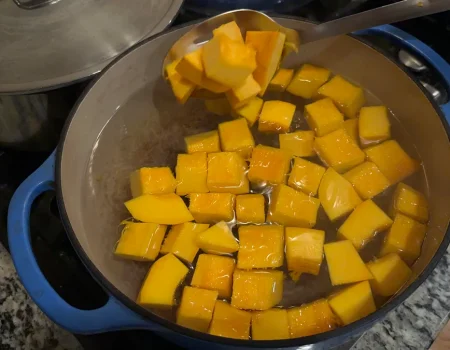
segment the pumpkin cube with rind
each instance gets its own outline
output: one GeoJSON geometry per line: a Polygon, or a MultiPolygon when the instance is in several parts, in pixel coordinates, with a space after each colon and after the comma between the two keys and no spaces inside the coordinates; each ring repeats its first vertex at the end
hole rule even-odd
{"type": "Polygon", "coordinates": [[[276,31],[247,31],[245,43],[256,51],[256,56],[257,66],[253,74],[254,77],[261,87],[260,96],[263,96],[279,65],[279,64],[284,46],[286,35],[283,33],[276,31]]]}
{"type": "Polygon", "coordinates": [[[280,68],[272,79],[269,85],[268,89],[272,91],[284,92],[285,90],[289,84],[292,78],[294,71],[293,69],[288,69],[280,68]]]}
{"type": "Polygon", "coordinates": [[[165,67],[166,74],[174,94],[179,103],[184,105],[194,91],[196,87],[196,85],[190,81],[184,78],[176,71],[176,67],[180,60],[177,60],[172,62],[165,67]]]}
{"type": "Polygon", "coordinates": [[[343,173],[364,162],[365,158],[365,154],[364,153],[346,132],[345,130],[341,128],[321,137],[315,137],[314,149],[322,161],[327,165],[333,168],[339,173],[343,173]]]}
{"type": "Polygon", "coordinates": [[[177,183],[169,167],[143,167],[133,172],[130,176],[131,194],[135,198],[144,194],[161,194],[174,193],[177,183]]]}
{"type": "Polygon", "coordinates": [[[284,255],[284,230],[283,226],[273,225],[247,225],[243,226],[240,226],[238,231],[240,244],[237,259],[237,267],[243,270],[265,268],[276,268],[283,265],[284,255]]]}
{"type": "Polygon", "coordinates": [[[324,247],[325,256],[327,261],[330,278],[333,286],[358,282],[372,279],[373,277],[350,240],[346,240],[342,241],[325,244],[324,247]]]}
{"type": "Polygon", "coordinates": [[[185,137],[185,140],[187,152],[189,154],[200,152],[204,152],[208,153],[215,152],[220,152],[220,144],[219,135],[217,129],[212,131],[206,132],[193,135],[185,137]]]}
{"type": "Polygon", "coordinates": [[[311,99],[317,92],[320,87],[321,86],[328,81],[331,73],[329,70],[321,67],[314,66],[310,64],[304,64],[296,73],[287,88],[287,91],[292,94],[298,96],[308,99],[311,99]]]}
{"type": "Polygon", "coordinates": [[[241,107],[247,103],[251,99],[257,96],[261,89],[259,85],[255,80],[251,74],[246,79],[243,84],[231,89],[227,91],[226,96],[232,108],[235,109],[241,107]]]}
{"type": "Polygon", "coordinates": [[[265,223],[265,200],[263,194],[246,194],[244,195],[240,195],[236,197],[236,217],[238,222],[243,223],[265,223]]]}
{"type": "Polygon", "coordinates": [[[316,300],[317,301],[287,310],[291,338],[296,338],[318,334],[335,329],[338,325],[338,321],[331,310],[327,300],[323,299],[316,300]]]}
{"type": "Polygon", "coordinates": [[[172,226],[161,248],[161,253],[165,254],[168,253],[172,253],[179,258],[189,263],[192,263],[199,249],[196,243],[197,235],[209,228],[209,224],[200,224],[189,222],[183,224],[172,226]]]}
{"type": "Polygon", "coordinates": [[[231,290],[233,274],[235,267],[235,260],[232,258],[218,255],[206,254],[200,254],[195,269],[194,274],[192,278],[191,285],[195,287],[211,290],[217,290],[220,298],[229,298],[231,295],[231,290]]]}
{"type": "Polygon", "coordinates": [[[271,308],[278,304],[282,299],[283,287],[283,272],[274,270],[266,271],[261,270],[257,271],[246,271],[236,269],[233,276],[233,289],[231,301],[232,306],[240,309],[253,310],[266,310],[271,308]]]}
{"type": "Polygon", "coordinates": [[[194,219],[180,196],[173,193],[168,194],[156,195],[143,195],[125,202],[126,207],[132,216],[137,220],[147,223],[152,223],[168,225],[174,225],[184,223],[194,219]]]}
{"type": "Polygon", "coordinates": [[[428,221],[429,216],[428,209],[428,202],[425,196],[421,193],[415,190],[411,187],[403,183],[399,183],[394,193],[392,201],[391,212],[392,216],[398,213],[401,213],[412,218],[417,221],[424,223],[428,221]]]}
{"type": "Polygon", "coordinates": [[[410,279],[412,272],[406,263],[402,260],[398,254],[394,253],[391,253],[374,261],[369,262],[367,266],[374,277],[370,282],[372,289],[374,293],[383,296],[390,296],[395,294],[410,279]]]}
{"type": "Polygon", "coordinates": [[[235,195],[230,193],[194,193],[190,195],[189,210],[196,222],[203,223],[216,223],[220,221],[231,221],[234,217],[234,213],[235,195]]]}
{"type": "Polygon", "coordinates": [[[222,254],[233,253],[239,250],[239,245],[232,232],[228,226],[223,220],[215,225],[197,235],[196,242],[197,246],[204,251],[208,253],[222,254]]]}
{"type": "Polygon", "coordinates": [[[362,202],[352,185],[343,176],[339,174],[332,168],[328,168],[322,178],[322,180],[319,186],[318,196],[321,204],[330,220],[333,221],[349,213],[358,205],[362,202]]]}
{"type": "Polygon", "coordinates": [[[287,313],[287,309],[279,309],[275,308],[264,311],[254,312],[252,314],[252,340],[268,340],[289,339],[289,327],[287,313]]]}
{"type": "Polygon", "coordinates": [[[259,117],[264,101],[260,98],[259,97],[255,97],[248,100],[246,104],[240,107],[235,109],[232,113],[234,117],[239,117],[244,118],[248,121],[247,122],[250,127],[253,126],[256,121],[259,117]]]}
{"type": "Polygon", "coordinates": [[[268,132],[283,133],[288,131],[290,127],[296,109],[295,105],[287,102],[275,100],[273,101],[266,101],[263,105],[259,120],[258,129],[261,132],[268,132]]]}
{"type": "Polygon", "coordinates": [[[395,140],[388,140],[381,144],[366,149],[365,152],[370,161],[376,164],[385,177],[389,180],[390,184],[395,184],[403,180],[418,170],[419,166],[419,163],[408,155],[395,140]]]}
{"type": "Polygon", "coordinates": [[[249,180],[253,183],[262,183],[277,184],[286,183],[286,179],[290,164],[290,155],[282,150],[276,148],[260,145],[259,145],[254,148],[250,162],[250,166],[248,174],[249,180]]]}
{"type": "Polygon", "coordinates": [[[364,247],[376,234],[389,228],[393,223],[392,219],[379,208],[373,201],[369,199],[358,205],[341,226],[338,230],[338,239],[350,240],[355,247],[358,250],[364,247]]]}
{"type": "Polygon", "coordinates": [[[239,27],[235,21],[232,21],[225,24],[224,24],[213,30],[213,35],[216,36],[221,34],[225,34],[226,35],[231,39],[239,42],[244,43],[244,40],[241,31],[239,27]]]}
{"type": "Polygon", "coordinates": [[[175,305],[175,293],[179,285],[182,283],[188,272],[188,268],[172,254],[167,254],[153,263],[144,281],[137,299],[137,303],[142,306],[148,307],[169,308],[175,305]]]}
{"type": "Polygon", "coordinates": [[[254,49],[238,41],[233,40],[223,33],[215,36],[203,46],[203,62],[206,76],[211,79],[229,88],[237,87],[243,84],[246,79],[256,68],[256,54],[254,49]]]}
{"type": "Polygon", "coordinates": [[[325,168],[321,166],[301,158],[295,158],[294,163],[288,181],[288,185],[309,195],[315,196],[319,187],[322,177],[326,170],[325,168]]]}
{"type": "Polygon", "coordinates": [[[216,300],[219,292],[186,286],[184,287],[180,305],[177,311],[176,323],[184,327],[203,332],[207,332],[212,318],[216,300]]]}
{"type": "Polygon", "coordinates": [[[229,102],[227,98],[223,97],[224,98],[219,98],[215,99],[205,100],[205,106],[208,111],[214,114],[221,116],[226,116],[230,114],[231,112],[231,107],[229,102]]]}
{"type": "Polygon", "coordinates": [[[325,237],[325,232],[321,230],[318,230],[302,228],[286,227],[285,230],[286,254],[287,265],[289,271],[293,271],[301,273],[307,273],[315,275],[319,275],[320,268],[323,258],[323,249],[325,237]]]}
{"type": "Polygon", "coordinates": [[[220,136],[222,150],[229,152],[236,152],[240,154],[244,159],[249,159],[251,155],[255,143],[251,132],[245,119],[240,118],[238,119],[222,123],[219,124],[218,128],[220,136]]]}
{"type": "Polygon", "coordinates": [[[237,309],[225,302],[218,300],[216,303],[212,321],[210,326],[209,333],[213,335],[230,338],[248,340],[250,335],[250,327],[252,314],[249,312],[237,309]]]}
{"type": "Polygon", "coordinates": [[[352,118],[354,119],[348,119],[344,121],[343,126],[349,136],[354,140],[356,144],[359,144],[359,125],[358,127],[359,122],[357,118],[352,118]]]}
{"type": "Polygon", "coordinates": [[[359,122],[359,134],[360,140],[362,145],[368,145],[372,143],[378,143],[386,140],[390,138],[390,124],[388,116],[388,109],[384,106],[373,106],[369,107],[362,107],[360,111],[359,122]]]}
{"type": "Polygon", "coordinates": [[[337,75],[328,82],[320,87],[318,91],[319,95],[330,98],[333,100],[344,115],[349,118],[355,118],[363,105],[365,104],[365,98],[363,89],[351,83],[342,77],[337,75]]]}
{"type": "Polygon", "coordinates": [[[248,168],[247,164],[237,152],[219,152],[217,153],[212,153],[208,154],[208,164],[207,185],[210,192],[222,192],[238,194],[247,193],[249,192],[249,182],[246,173],[248,168]]]}
{"type": "Polygon", "coordinates": [[[267,221],[276,223],[287,226],[312,227],[316,224],[317,214],[320,202],[317,198],[311,197],[288,186],[282,184],[277,186],[276,186],[272,193],[272,197],[269,209],[268,217],[267,221]]]}
{"type": "Polygon", "coordinates": [[[161,246],[167,227],[166,225],[162,225],[151,223],[144,223],[126,222],[119,241],[115,250],[115,255],[132,260],[143,261],[151,261],[155,260],[160,250],[161,246]]]}
{"type": "Polygon", "coordinates": [[[348,287],[332,296],[328,300],[329,304],[334,313],[340,318],[342,324],[347,325],[365,317],[370,314],[376,311],[376,308],[369,282],[367,280],[348,287]]]}
{"type": "Polygon", "coordinates": [[[364,199],[369,199],[374,197],[382,192],[390,186],[388,179],[384,176],[375,164],[371,162],[365,162],[343,174],[344,178],[348,180],[354,187],[359,196],[364,199]]]}
{"type": "Polygon", "coordinates": [[[188,80],[198,86],[212,92],[217,93],[222,93],[228,90],[229,88],[218,83],[206,77],[202,58],[203,54],[203,48],[201,47],[194,51],[189,53],[182,57],[178,64],[176,66],[176,71],[184,78],[188,80]]]}
{"type": "Polygon", "coordinates": [[[310,128],[314,131],[317,136],[323,136],[331,132],[343,127],[344,117],[334,104],[330,98],[325,98],[320,100],[319,100],[305,106],[305,118],[310,128]]]}
{"type": "Polygon", "coordinates": [[[395,217],[390,230],[386,236],[381,249],[380,255],[383,256],[389,253],[397,253],[407,264],[411,265],[420,256],[421,248],[426,232],[427,228],[425,225],[399,213],[395,217]]]}
{"type": "Polygon", "coordinates": [[[177,186],[176,193],[181,196],[191,193],[205,193],[209,191],[206,183],[207,175],[207,154],[204,152],[197,152],[199,153],[187,154],[178,154],[177,158],[176,173],[177,186]]]}
{"type": "Polygon", "coordinates": [[[314,148],[314,143],[315,135],[314,131],[297,131],[292,133],[282,134],[279,135],[279,142],[280,148],[292,156],[305,157],[311,157],[316,155],[314,148]]]}

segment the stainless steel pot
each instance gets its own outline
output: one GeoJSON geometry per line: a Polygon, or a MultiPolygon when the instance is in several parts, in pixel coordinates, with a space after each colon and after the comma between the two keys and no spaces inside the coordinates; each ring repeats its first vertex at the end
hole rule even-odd
{"type": "MultiPolygon", "coordinates": [[[[297,67],[304,61],[326,67],[358,83],[388,106],[412,139],[423,162],[430,206],[431,219],[421,255],[413,267],[414,275],[402,292],[370,316],[343,328],[317,335],[302,338],[276,341],[241,341],[212,336],[183,328],[136,304],[136,296],[149,265],[114,258],[113,252],[118,236],[118,221],[128,216],[122,202],[129,198],[129,173],[138,167],[166,164],[174,165],[177,153],[183,151],[183,136],[217,127],[217,119],[207,117],[201,101],[192,100],[185,106],[176,105],[169,86],[160,77],[160,64],[172,44],[191,27],[187,26],[159,35],[136,46],[111,63],[88,88],[73,110],[56,153],[18,189],[11,204],[8,220],[9,241],[13,258],[22,281],[32,297],[51,318],[72,332],[91,333],[130,328],[143,328],[153,330],[181,345],[194,348],[226,347],[297,348],[328,348],[362,332],[407,298],[424,280],[436,265],[449,244],[450,192],[450,145],[448,135],[448,125],[443,112],[450,118],[450,103],[439,108],[420,84],[398,65],[378,51],[355,37],[343,36],[313,43],[287,62],[288,66],[297,67]],[[108,303],[100,309],[88,311],[77,310],[65,303],[51,288],[40,273],[29,244],[28,217],[32,201],[41,192],[52,188],[55,180],[59,206],[68,235],[80,257],[94,276],[110,295],[108,303]]],[[[412,48],[443,74],[443,78],[450,83],[450,67],[438,55],[403,32],[389,26],[373,29],[412,48]]],[[[277,18],[281,25],[301,30],[312,24],[292,19],[277,18]]]]}

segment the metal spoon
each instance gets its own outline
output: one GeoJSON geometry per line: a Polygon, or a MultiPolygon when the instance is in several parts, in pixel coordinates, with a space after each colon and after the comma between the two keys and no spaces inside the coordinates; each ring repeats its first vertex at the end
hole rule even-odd
{"type": "Polygon", "coordinates": [[[295,30],[283,27],[265,14],[254,10],[235,10],[212,17],[200,23],[178,40],[173,46],[166,56],[163,63],[163,77],[164,75],[164,67],[173,60],[181,57],[212,37],[212,30],[222,25],[234,20],[244,32],[250,30],[279,31],[286,34],[286,41],[292,50],[297,51],[300,46],[300,42],[304,44],[329,37],[345,34],[383,24],[391,23],[423,16],[445,11],[450,9],[450,0],[403,0],[399,2],[360,13],[316,25],[300,33],[295,30]]]}

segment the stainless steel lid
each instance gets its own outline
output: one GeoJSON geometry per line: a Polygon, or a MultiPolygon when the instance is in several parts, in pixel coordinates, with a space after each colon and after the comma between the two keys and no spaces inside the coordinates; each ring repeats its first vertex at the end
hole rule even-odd
{"type": "Polygon", "coordinates": [[[144,38],[164,30],[172,22],[184,0],[26,0],[0,0],[0,93],[15,93],[47,90],[82,79],[98,72],[108,64],[113,58],[144,38]]]}

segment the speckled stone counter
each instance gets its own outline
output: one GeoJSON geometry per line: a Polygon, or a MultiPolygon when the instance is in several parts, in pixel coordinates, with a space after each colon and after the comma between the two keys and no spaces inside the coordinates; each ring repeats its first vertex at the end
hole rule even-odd
{"type": "MultiPolygon", "coordinates": [[[[448,320],[450,309],[450,248],[432,274],[409,299],[363,335],[352,348],[352,350],[376,350],[380,349],[395,350],[411,349],[416,350],[428,349],[438,333],[448,320]]],[[[19,280],[8,252],[0,244],[0,349],[81,349],[80,345],[72,335],[62,330],[46,317],[32,301],[26,293],[19,280]]]]}

